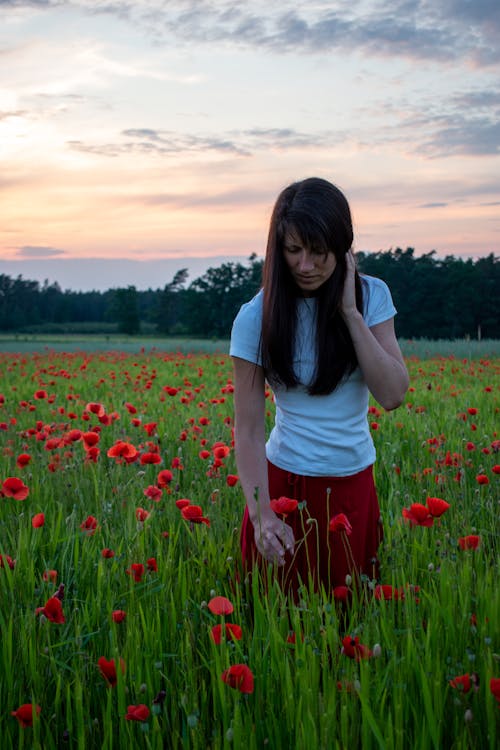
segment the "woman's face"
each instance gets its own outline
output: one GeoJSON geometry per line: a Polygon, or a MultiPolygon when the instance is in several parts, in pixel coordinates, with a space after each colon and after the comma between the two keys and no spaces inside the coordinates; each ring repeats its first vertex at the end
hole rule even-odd
{"type": "Polygon", "coordinates": [[[299,238],[293,231],[289,231],[285,236],[283,253],[286,263],[295,282],[305,297],[312,296],[320,286],[330,278],[336,268],[337,260],[333,252],[316,251],[303,246],[299,238]]]}

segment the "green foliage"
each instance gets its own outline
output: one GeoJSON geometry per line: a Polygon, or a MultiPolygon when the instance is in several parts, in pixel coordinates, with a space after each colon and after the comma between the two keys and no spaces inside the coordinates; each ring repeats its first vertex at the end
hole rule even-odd
{"type": "MultiPolygon", "coordinates": [[[[154,325],[158,334],[219,338],[229,338],[233,320],[241,305],[250,299],[260,289],[263,262],[252,254],[246,263],[223,263],[220,267],[209,268],[205,274],[187,285],[188,271],[182,268],[162,289],[138,291],[133,286],[109,290],[103,293],[62,291],[57,284],[41,286],[36,282],[0,275],[0,331],[24,332],[36,326],[61,326],[68,323],[115,323],[121,332],[131,335],[154,325]]],[[[368,254],[360,251],[357,255],[360,271],[376,276],[388,283],[397,309],[396,328],[398,336],[402,338],[451,339],[470,338],[500,338],[500,259],[492,254],[475,261],[452,257],[438,258],[435,251],[416,257],[413,248],[397,249],[368,254]]]]}
{"type": "MultiPolygon", "coordinates": [[[[230,486],[225,479],[236,471],[232,450],[218,467],[211,449],[217,443],[232,447],[231,367],[228,355],[154,352],[130,355],[118,352],[0,355],[2,453],[0,457],[0,488],[7,477],[20,477],[30,490],[25,500],[0,497],[0,733],[2,748],[120,748],[216,750],[226,748],[319,748],[495,750],[500,740],[500,709],[489,687],[491,677],[500,677],[498,614],[500,606],[499,569],[500,552],[498,448],[498,360],[465,360],[438,356],[428,360],[408,359],[412,386],[404,405],[395,412],[370,411],[377,453],[376,477],[384,525],[381,583],[398,590],[398,599],[377,599],[370,580],[344,609],[329,591],[320,595],[303,589],[298,603],[288,601],[274,584],[272,567],[267,581],[247,580],[240,569],[238,532],[244,503],[239,485],[230,486]],[[402,510],[429,497],[443,497],[451,506],[431,527],[413,526],[403,521],[402,510]],[[154,444],[162,464],[119,462],[106,454],[117,440],[129,440],[143,453],[154,444]],[[221,681],[222,671],[235,664],[247,664],[254,676],[254,693],[243,694],[221,681]],[[36,613],[64,582],[64,623],[57,624],[36,613]],[[344,635],[356,636],[374,652],[371,658],[356,662],[341,651],[344,635]],[[175,503],[184,497],[201,506],[211,525],[186,523],[175,503]],[[215,644],[210,637],[212,626],[228,621],[241,625],[243,639],[215,644]],[[126,662],[115,687],[108,687],[96,663],[101,656],[126,662]],[[10,712],[31,701],[42,708],[33,728],[22,728],[10,712]],[[92,431],[98,428],[100,456],[89,460],[82,440],[71,430],[92,431]],[[232,616],[215,616],[206,605],[214,595],[227,596],[235,606],[232,616]],[[157,502],[144,494],[165,467],[174,475],[157,502]],[[145,704],[151,713],[145,722],[125,721],[128,705],[145,704]],[[136,581],[126,572],[132,563],[145,563],[152,557],[158,564],[136,581]],[[457,540],[472,533],[482,537],[478,549],[461,550],[457,540]],[[449,682],[465,673],[474,678],[467,693],[449,682]],[[88,402],[102,404],[107,415],[84,418],[88,402]],[[85,533],[80,526],[90,514],[97,518],[95,533],[85,533]],[[32,516],[43,511],[46,525],[33,529],[32,516]],[[22,469],[17,464],[18,455],[28,452],[32,461],[22,469]],[[127,611],[123,623],[113,622],[114,610],[127,611]],[[138,520],[138,508],[148,510],[149,517],[138,520]],[[199,456],[202,445],[210,451],[208,460],[199,456]],[[56,569],[56,582],[42,574],[56,569]],[[113,549],[114,557],[102,557],[105,548],[113,549]]],[[[271,425],[273,401],[267,400],[271,425]]]]}

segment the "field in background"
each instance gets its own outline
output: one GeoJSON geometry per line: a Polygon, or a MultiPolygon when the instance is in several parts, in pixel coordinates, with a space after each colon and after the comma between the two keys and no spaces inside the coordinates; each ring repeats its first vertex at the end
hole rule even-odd
{"type": "MultiPolygon", "coordinates": [[[[218,352],[225,353],[229,352],[229,341],[224,339],[193,339],[174,337],[167,338],[141,337],[130,337],[116,334],[104,336],[93,335],[79,336],[41,335],[14,335],[0,334],[0,352],[14,352],[25,353],[45,351],[69,352],[86,351],[119,351],[134,353],[157,351],[162,352],[181,352],[186,354],[192,352],[214,353],[218,352]]],[[[455,340],[410,340],[400,339],[400,346],[405,356],[413,356],[423,359],[440,356],[455,356],[459,358],[471,358],[500,357],[500,340],[490,340],[459,339],[455,340]]]]}
{"type": "MultiPolygon", "coordinates": [[[[364,580],[362,596],[350,585],[343,591],[313,594],[304,587],[299,603],[289,603],[272,583],[267,594],[257,578],[248,584],[239,566],[238,530],[243,506],[232,449],[231,359],[225,354],[166,354],[165,341],[142,342],[132,355],[113,342],[114,352],[47,352],[0,355],[0,489],[0,735],[4,747],[48,748],[287,748],[495,749],[500,741],[498,679],[500,675],[499,611],[499,359],[487,343],[462,342],[454,357],[431,341],[408,344],[411,388],[401,409],[388,414],[371,405],[369,419],[378,454],[376,471],[385,535],[381,551],[382,581],[364,580]],[[213,604],[216,595],[228,598],[235,610],[224,615],[213,604]],[[224,636],[226,622],[241,628],[241,638],[224,636]],[[35,705],[33,726],[23,726],[22,717],[32,718],[35,705]]],[[[307,526],[307,500],[299,509],[307,526]]],[[[268,398],[268,418],[271,425],[273,404],[268,398]]]]}

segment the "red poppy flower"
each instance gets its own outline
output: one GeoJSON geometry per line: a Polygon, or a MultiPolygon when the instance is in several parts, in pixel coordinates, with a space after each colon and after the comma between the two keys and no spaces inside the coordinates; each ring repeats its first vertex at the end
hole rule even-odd
{"type": "MultiPolygon", "coordinates": [[[[101,674],[111,688],[117,685],[117,668],[116,660],[114,659],[109,660],[104,657],[99,657],[98,662],[98,666],[101,674]]],[[[119,662],[120,669],[123,675],[125,672],[125,661],[120,657],[119,662]]]]}
{"type": "Polygon", "coordinates": [[[145,566],[141,563],[133,563],[126,571],[127,574],[132,576],[135,582],[140,582],[145,572],[145,566]]]}
{"type": "Polygon", "coordinates": [[[405,508],[402,509],[402,514],[405,519],[409,521],[412,525],[416,525],[428,527],[432,526],[434,522],[434,518],[430,515],[428,507],[420,503],[413,503],[409,509],[405,508]]]}
{"type": "Polygon", "coordinates": [[[32,459],[31,455],[27,453],[22,453],[18,455],[16,460],[16,464],[18,468],[23,468],[29,464],[32,459]]]}
{"type": "Polygon", "coordinates": [[[59,598],[55,596],[48,599],[44,607],[36,608],[36,615],[42,614],[50,621],[57,624],[61,624],[65,623],[65,617],[62,608],[62,604],[59,598]]]}
{"type": "Polygon", "coordinates": [[[429,512],[432,517],[437,518],[444,514],[450,507],[450,504],[444,500],[440,498],[434,497],[427,497],[426,504],[429,512]]]}
{"type": "Polygon", "coordinates": [[[9,567],[12,571],[15,567],[16,561],[12,559],[10,555],[4,554],[6,555],[0,555],[0,568],[2,568],[9,567]]]}
{"type": "Polygon", "coordinates": [[[159,502],[162,496],[162,489],[154,485],[149,485],[145,490],[144,488],[143,494],[150,499],[156,502],[159,502]]]}
{"type": "Polygon", "coordinates": [[[342,641],[342,653],[349,657],[358,661],[362,659],[366,659],[372,657],[372,652],[367,646],[360,643],[358,635],[354,637],[349,636],[345,636],[342,641]]]}
{"type": "Polygon", "coordinates": [[[223,632],[223,625],[219,624],[212,627],[211,632],[211,638],[216,645],[219,645],[222,641],[222,634],[225,630],[225,636],[226,640],[241,640],[242,636],[242,630],[240,626],[236,624],[232,623],[225,623],[223,632]]]}
{"type": "Polygon", "coordinates": [[[138,508],[137,508],[135,512],[136,518],[139,522],[143,522],[146,521],[150,514],[148,511],[140,507],[138,508]]]}
{"type": "Polygon", "coordinates": [[[450,686],[464,693],[466,693],[470,691],[472,684],[471,679],[469,674],[465,674],[456,677],[449,681],[450,686]]]}
{"type": "Polygon", "coordinates": [[[84,445],[85,451],[95,446],[99,442],[100,438],[99,432],[92,431],[82,433],[82,440],[84,445]]]}
{"type": "Polygon", "coordinates": [[[38,513],[33,516],[32,520],[32,524],[33,528],[40,528],[44,526],[45,521],[45,517],[44,513],[38,513]]]}
{"type": "Polygon", "coordinates": [[[285,517],[297,509],[298,504],[297,500],[283,496],[276,499],[272,499],[270,502],[270,506],[273,511],[277,514],[281,515],[285,517]]]}
{"type": "Polygon", "coordinates": [[[57,581],[58,571],[54,569],[48,569],[50,570],[45,570],[42,576],[43,581],[45,582],[49,582],[49,581],[55,584],[57,581]]]}
{"type": "Polygon", "coordinates": [[[183,466],[180,458],[178,457],[174,457],[171,462],[171,467],[175,469],[183,470],[183,466]]]}
{"type": "Polygon", "coordinates": [[[490,690],[492,694],[499,704],[500,704],[500,678],[491,678],[490,681],[490,690]]]}
{"type": "Polygon", "coordinates": [[[229,455],[231,449],[227,445],[223,444],[215,444],[212,449],[213,454],[215,458],[219,459],[223,459],[229,455]]]}
{"type": "Polygon", "coordinates": [[[484,474],[477,474],[476,479],[477,483],[481,485],[485,485],[489,484],[489,478],[484,474]]]}
{"type": "Polygon", "coordinates": [[[329,532],[338,532],[336,533],[344,532],[349,536],[352,532],[352,527],[347,517],[344,513],[339,513],[330,519],[329,528],[329,532]]]}
{"type": "Polygon", "coordinates": [[[208,607],[211,612],[216,615],[226,615],[231,614],[234,610],[233,604],[230,601],[230,600],[223,596],[216,596],[211,599],[208,603],[208,607]]]}
{"type": "Polygon", "coordinates": [[[160,464],[162,461],[161,456],[156,452],[146,452],[141,455],[140,460],[141,465],[152,464],[160,464]]]}
{"type": "Polygon", "coordinates": [[[333,594],[335,601],[347,601],[350,599],[352,592],[346,585],[340,585],[333,588],[333,594]]]}
{"type": "Polygon", "coordinates": [[[191,505],[191,503],[189,499],[185,498],[180,498],[175,503],[177,508],[182,509],[186,507],[191,505]]]}
{"type": "Polygon", "coordinates": [[[2,482],[1,494],[6,497],[11,497],[19,501],[25,500],[29,493],[29,488],[24,484],[22,480],[16,477],[9,477],[2,482]]]}
{"type": "Polygon", "coordinates": [[[11,715],[17,719],[19,723],[22,728],[33,727],[33,720],[35,715],[38,716],[41,711],[41,706],[29,703],[27,704],[23,704],[16,710],[11,712],[11,715]]]}
{"type": "Polygon", "coordinates": [[[239,690],[242,693],[251,694],[254,690],[254,678],[252,673],[248,666],[244,664],[236,664],[225,670],[221,676],[222,681],[232,688],[239,690]]]}
{"type": "Polygon", "coordinates": [[[205,460],[209,458],[210,458],[211,454],[209,450],[203,449],[198,454],[201,459],[205,460]]]}
{"type": "Polygon", "coordinates": [[[496,474],[500,474],[500,464],[495,464],[492,468],[492,472],[496,474]]]}
{"type": "Polygon", "coordinates": [[[155,557],[150,557],[146,562],[147,567],[148,571],[152,572],[156,572],[158,571],[158,567],[157,562],[155,557]]]}
{"type": "Polygon", "coordinates": [[[126,402],[124,405],[127,410],[130,414],[136,414],[137,412],[137,408],[130,403],[126,402]]]}
{"type": "Polygon", "coordinates": [[[145,722],[148,718],[150,714],[149,708],[144,704],[137,705],[129,705],[127,708],[127,712],[125,716],[126,720],[132,721],[145,722]]]}
{"type": "Polygon", "coordinates": [[[95,532],[98,524],[97,519],[93,516],[89,515],[80,525],[80,527],[84,533],[88,536],[92,536],[95,532]]]}
{"type": "Polygon", "coordinates": [[[85,407],[85,411],[94,414],[99,418],[100,417],[105,416],[105,408],[101,403],[89,402],[85,407]]]}
{"type": "Polygon", "coordinates": [[[106,559],[110,559],[114,557],[115,553],[112,549],[108,548],[104,548],[101,553],[102,557],[106,559]]]}
{"type": "Polygon", "coordinates": [[[157,483],[158,487],[162,488],[167,487],[172,480],[173,479],[173,475],[171,471],[167,469],[162,469],[158,474],[157,479],[157,483]]]}
{"type": "Polygon", "coordinates": [[[136,459],[138,452],[134,445],[130,443],[123,441],[117,441],[107,452],[107,456],[116,459],[123,458],[128,461],[132,461],[136,459]]]}
{"type": "Polygon", "coordinates": [[[43,400],[48,398],[48,394],[46,390],[41,389],[36,391],[35,390],[34,397],[36,400],[43,400]]]}
{"type": "Polygon", "coordinates": [[[229,487],[232,487],[236,485],[239,479],[238,475],[229,474],[226,479],[226,482],[229,487]]]}
{"type": "Polygon", "coordinates": [[[112,620],[116,623],[121,623],[126,617],[126,612],[122,610],[114,610],[112,613],[112,620]]]}
{"type": "Polygon", "coordinates": [[[478,535],[468,535],[458,539],[458,544],[461,550],[473,549],[477,549],[480,545],[481,541],[481,537],[478,535]]]}
{"type": "Polygon", "coordinates": [[[201,507],[196,505],[187,505],[181,509],[181,513],[183,518],[188,521],[195,523],[202,523],[210,527],[210,520],[203,516],[203,512],[201,507]]]}

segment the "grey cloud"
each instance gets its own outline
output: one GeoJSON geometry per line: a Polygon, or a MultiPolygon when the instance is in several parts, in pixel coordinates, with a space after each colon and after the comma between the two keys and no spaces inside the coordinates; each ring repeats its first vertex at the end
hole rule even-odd
{"type": "Polygon", "coordinates": [[[484,117],[469,118],[462,116],[452,116],[448,118],[442,117],[432,136],[425,141],[417,150],[425,155],[434,157],[439,156],[467,155],[482,156],[500,154],[500,122],[484,117]]]}
{"type": "Polygon", "coordinates": [[[423,204],[419,207],[424,208],[439,208],[448,206],[448,202],[432,202],[430,203],[423,204]]]}
{"type": "Polygon", "coordinates": [[[40,246],[24,246],[19,248],[18,257],[23,258],[46,258],[63,255],[64,255],[66,251],[50,247],[40,246]]]}
{"type": "MultiPolygon", "coordinates": [[[[491,65],[500,60],[500,47],[497,40],[500,33],[500,3],[496,0],[401,0],[374,1],[370,3],[354,0],[350,3],[316,3],[299,12],[291,0],[277,0],[273,3],[241,4],[236,6],[223,0],[200,0],[196,2],[151,0],[143,3],[117,2],[102,3],[97,0],[75,0],[73,5],[91,13],[113,15],[142,27],[158,44],[174,39],[177,45],[182,43],[225,44],[265,49],[278,54],[291,51],[307,53],[354,50],[378,56],[400,56],[411,59],[431,59],[448,63],[458,59],[469,59],[480,65],[491,65]]],[[[60,0],[0,0],[2,6],[31,6],[40,8],[67,4],[60,0]]]]}
{"type": "Polygon", "coordinates": [[[329,145],[342,139],[343,135],[328,133],[302,133],[292,129],[256,128],[243,131],[231,131],[224,137],[205,135],[188,134],[177,132],[140,128],[140,129],[124,129],[121,134],[127,140],[104,144],[91,144],[78,140],[67,141],[67,145],[74,150],[100,156],[113,157],[130,154],[166,156],[186,152],[205,152],[209,151],[241,157],[249,156],[256,151],[270,148],[283,150],[297,148],[317,147],[319,145],[329,145]]]}

